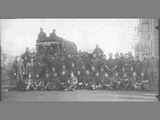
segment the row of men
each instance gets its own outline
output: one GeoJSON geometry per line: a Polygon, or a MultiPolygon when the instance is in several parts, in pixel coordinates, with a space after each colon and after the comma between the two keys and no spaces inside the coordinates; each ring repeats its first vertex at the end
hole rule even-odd
{"type": "MultiPolygon", "coordinates": [[[[107,88],[114,89],[133,89],[137,88],[137,85],[141,85],[138,87],[144,88],[144,84],[145,85],[149,85],[145,88],[149,89],[148,88],[151,81],[148,76],[148,71],[142,71],[147,69],[141,69],[144,67],[142,63],[145,61],[140,61],[139,59],[135,60],[132,59],[127,61],[126,59],[123,60],[119,58],[117,59],[113,59],[110,57],[107,61],[107,63],[105,64],[100,65],[96,64],[83,63],[81,64],[83,65],[79,66],[77,64],[72,61],[67,61],[71,63],[69,68],[66,64],[60,63],[61,68],[57,65],[58,67],[50,65],[50,67],[45,66],[43,70],[40,72],[34,72],[37,70],[33,69],[33,68],[32,64],[30,67],[32,66],[32,70],[30,68],[27,74],[23,74],[23,78],[24,77],[28,79],[24,79],[29,86],[34,85],[30,83],[37,83],[40,85],[39,86],[43,86],[43,88],[47,88],[47,86],[51,86],[55,89],[63,89],[67,88],[68,84],[69,83],[71,84],[71,82],[68,82],[72,79],[71,75],[77,78],[78,89],[79,88],[91,88],[93,89],[99,86],[103,87],[108,86],[107,88]],[[93,88],[91,87],[96,86],[93,88]],[[44,83],[41,85],[40,84],[44,83]]],[[[40,68],[36,67],[36,69],[40,70],[40,68]]],[[[28,86],[27,89],[29,88],[28,86]]]]}

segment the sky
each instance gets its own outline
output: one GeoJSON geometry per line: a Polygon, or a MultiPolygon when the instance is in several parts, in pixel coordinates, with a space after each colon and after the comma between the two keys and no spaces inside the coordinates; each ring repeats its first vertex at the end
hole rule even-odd
{"type": "Polygon", "coordinates": [[[72,41],[77,44],[78,49],[83,51],[92,52],[93,50],[96,46],[97,43],[102,50],[103,50],[106,55],[111,52],[113,53],[120,52],[126,53],[126,52],[130,51],[134,53],[133,47],[134,45],[137,41],[138,40],[136,28],[138,24],[138,19],[2,19],[1,22],[1,37],[2,51],[13,56],[16,56],[21,54],[25,51],[26,47],[32,48],[34,49],[38,35],[40,31],[41,26],[48,36],[52,31],[54,29],[56,29],[56,34],[61,37],[70,41],[72,41]]]}

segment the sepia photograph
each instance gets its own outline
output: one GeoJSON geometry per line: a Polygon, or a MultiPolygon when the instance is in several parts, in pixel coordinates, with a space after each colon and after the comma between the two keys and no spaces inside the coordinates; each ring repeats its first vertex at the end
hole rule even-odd
{"type": "Polygon", "coordinates": [[[151,18],[75,18],[42,18],[44,19],[36,18],[22,19],[0,19],[0,23],[1,29],[0,33],[1,41],[1,92],[2,102],[96,102],[120,102],[118,101],[127,102],[158,102],[157,96],[159,95],[159,33],[158,28],[160,20],[151,18]]]}

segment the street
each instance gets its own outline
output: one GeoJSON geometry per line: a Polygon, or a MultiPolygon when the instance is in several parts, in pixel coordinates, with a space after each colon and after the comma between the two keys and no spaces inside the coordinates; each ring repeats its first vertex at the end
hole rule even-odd
{"type": "Polygon", "coordinates": [[[60,102],[58,101],[65,102],[85,102],[104,101],[102,102],[109,101],[114,101],[133,102],[153,102],[158,101],[155,96],[156,96],[156,92],[152,92],[130,91],[114,91],[98,90],[94,91],[88,90],[76,90],[74,91],[23,91],[25,92],[17,91],[9,91],[3,92],[3,101],[6,102],[14,102],[18,101],[23,102],[60,102]]]}

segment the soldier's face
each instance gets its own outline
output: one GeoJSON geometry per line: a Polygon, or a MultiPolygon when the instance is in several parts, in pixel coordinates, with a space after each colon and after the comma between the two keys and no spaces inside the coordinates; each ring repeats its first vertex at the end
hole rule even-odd
{"type": "Polygon", "coordinates": [[[71,73],[71,77],[75,76],[74,75],[72,71],[71,73]]]}
{"type": "Polygon", "coordinates": [[[76,66],[74,65],[76,64],[72,63],[72,67],[76,66]]]}
{"type": "Polygon", "coordinates": [[[93,65],[92,68],[93,72],[95,69],[95,67],[93,65]]]}
{"type": "Polygon", "coordinates": [[[86,72],[88,76],[89,72],[89,71],[87,70],[86,72]]]}
{"type": "Polygon", "coordinates": [[[137,73],[133,72],[133,76],[136,76],[136,74],[137,73]]]}
{"type": "Polygon", "coordinates": [[[37,74],[36,76],[38,79],[39,75],[39,74],[37,74]]]}
{"type": "Polygon", "coordinates": [[[29,78],[31,78],[31,74],[29,74],[29,78]]]}
{"type": "Polygon", "coordinates": [[[106,72],[105,77],[108,77],[108,74],[106,72]]]}
{"type": "Polygon", "coordinates": [[[71,58],[71,55],[69,53],[68,58],[71,58]]]}
{"type": "Polygon", "coordinates": [[[55,72],[54,77],[57,77],[57,73],[56,74],[55,72]]]}
{"type": "Polygon", "coordinates": [[[93,57],[96,58],[96,54],[93,54],[93,57]]]}
{"type": "Polygon", "coordinates": [[[96,73],[96,76],[99,76],[99,73],[96,73]]]}
{"type": "Polygon", "coordinates": [[[62,75],[65,75],[65,71],[62,71],[62,75]]]}
{"type": "Polygon", "coordinates": [[[55,72],[55,68],[52,68],[52,71],[55,72]]]}
{"type": "Polygon", "coordinates": [[[118,76],[118,73],[114,74],[117,76],[118,76]]]}
{"type": "Polygon", "coordinates": [[[61,67],[64,69],[67,67],[64,65],[61,67]]]}
{"type": "Polygon", "coordinates": [[[127,74],[124,74],[124,77],[127,77],[127,74]]]}
{"type": "Polygon", "coordinates": [[[83,64],[82,69],[85,69],[85,66],[83,64]]]}

